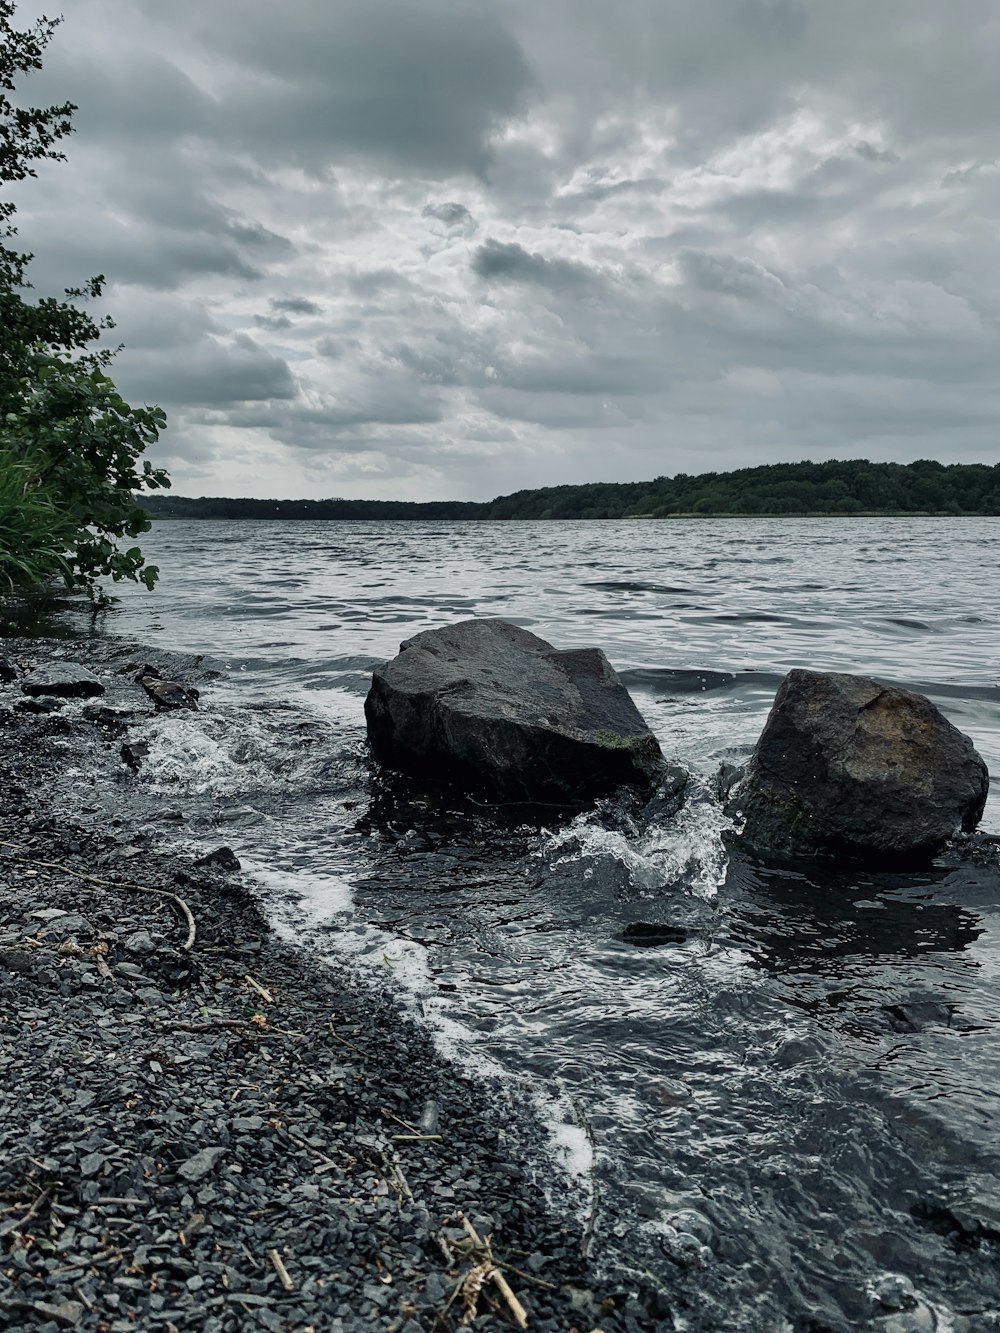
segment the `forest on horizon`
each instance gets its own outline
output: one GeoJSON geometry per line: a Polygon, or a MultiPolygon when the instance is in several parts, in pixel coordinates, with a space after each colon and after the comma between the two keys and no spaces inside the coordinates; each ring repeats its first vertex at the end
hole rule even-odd
{"type": "Polygon", "coordinates": [[[730,471],[657,477],[648,482],[590,483],[521,490],[486,502],[442,501],[421,502],[341,499],[285,500],[215,497],[187,498],[163,493],[142,497],[142,506],[153,518],[401,520],[411,519],[524,520],[651,518],[723,515],[766,516],[961,515],[1000,515],[1000,464],[944,464],[928,459],[906,464],[833,459],[829,461],[770,464],[730,471]]]}

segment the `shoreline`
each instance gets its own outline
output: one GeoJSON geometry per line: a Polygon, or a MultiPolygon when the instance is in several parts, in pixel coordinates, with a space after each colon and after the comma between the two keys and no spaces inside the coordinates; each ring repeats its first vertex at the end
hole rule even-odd
{"type": "MultiPolygon", "coordinates": [[[[69,765],[118,764],[128,720],[101,700],[44,714],[19,710],[19,678],[0,689],[0,1007],[0,1309],[16,1327],[124,1333],[129,1329],[229,1331],[243,1328],[448,1333],[472,1308],[477,1330],[517,1328],[519,1303],[531,1329],[615,1333],[670,1325],[663,1291],[635,1292],[626,1276],[598,1276],[584,1219],[559,1217],[547,1200],[539,1174],[552,1171],[544,1130],[504,1084],[486,1085],[448,1062],[388,989],[363,982],[348,965],[279,939],[235,866],[182,854],[145,829],[70,827],[53,814],[47,788],[69,765]],[[462,1218],[493,1247],[475,1245],[462,1218]],[[490,1275],[489,1254],[500,1264],[500,1283],[490,1275]]],[[[7,640],[0,647],[22,669],[54,660],[89,665],[86,642],[7,640]]]]}

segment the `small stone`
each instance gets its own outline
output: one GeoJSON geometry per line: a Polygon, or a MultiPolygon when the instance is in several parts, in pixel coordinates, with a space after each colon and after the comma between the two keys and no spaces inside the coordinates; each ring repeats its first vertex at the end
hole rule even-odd
{"type": "Polygon", "coordinates": [[[192,1183],[199,1181],[212,1171],[227,1150],[221,1146],[211,1146],[201,1150],[178,1167],[178,1174],[184,1179],[192,1183]]]}
{"type": "Polygon", "coordinates": [[[82,1304],[78,1302],[67,1301],[58,1304],[40,1301],[34,1301],[33,1306],[34,1311],[40,1315],[51,1319],[58,1327],[62,1328],[75,1326],[83,1316],[84,1308],[82,1304]]]}
{"type": "Polygon", "coordinates": [[[570,1306],[574,1311],[582,1312],[590,1310],[593,1306],[593,1294],[590,1290],[567,1285],[563,1289],[563,1293],[567,1298],[570,1306]]]}
{"type": "Polygon", "coordinates": [[[710,1221],[702,1214],[694,1209],[682,1209],[668,1216],[668,1222],[680,1233],[685,1233],[696,1238],[702,1245],[711,1245],[714,1238],[714,1229],[710,1221]]]}
{"type": "Polygon", "coordinates": [[[427,1276],[424,1287],[424,1297],[429,1304],[435,1306],[447,1297],[447,1288],[441,1276],[436,1271],[431,1271],[427,1276]]]}
{"type": "Polygon", "coordinates": [[[17,712],[41,715],[54,713],[64,707],[62,699],[43,697],[41,698],[24,698],[15,702],[14,708],[17,712]]]}
{"type": "Polygon", "coordinates": [[[122,945],[126,953],[138,955],[147,955],[156,952],[156,944],[148,930],[139,930],[128,936],[122,945]]]}
{"type": "Polygon", "coordinates": [[[26,975],[33,971],[33,964],[32,955],[27,951],[14,948],[0,948],[0,972],[6,971],[26,975]]]}
{"type": "Polygon", "coordinates": [[[93,1176],[97,1174],[105,1164],[107,1160],[103,1154],[96,1152],[88,1154],[81,1159],[80,1166],[81,1174],[85,1176],[93,1176]]]}
{"type": "Polygon", "coordinates": [[[115,970],[123,976],[131,979],[148,981],[152,979],[146,977],[139,965],[128,961],[121,961],[116,964],[115,970]]]}
{"type": "Polygon", "coordinates": [[[222,846],[193,862],[196,867],[214,867],[231,871],[240,871],[241,863],[231,848],[227,846],[222,846]]]}
{"type": "Polygon", "coordinates": [[[54,941],[61,941],[77,935],[93,936],[93,928],[90,922],[80,914],[71,912],[62,914],[47,921],[44,928],[44,935],[47,940],[54,941]]]}
{"type": "Polygon", "coordinates": [[[904,1275],[889,1273],[878,1278],[871,1286],[871,1294],[877,1306],[884,1311],[898,1311],[914,1309],[917,1305],[918,1299],[912,1281],[904,1275]]]}

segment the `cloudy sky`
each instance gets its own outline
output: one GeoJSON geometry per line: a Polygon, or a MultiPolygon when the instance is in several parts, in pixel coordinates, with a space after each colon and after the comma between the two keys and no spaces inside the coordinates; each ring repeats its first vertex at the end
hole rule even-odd
{"type": "MultiPolygon", "coordinates": [[[[1000,400],[1000,6],[988,0],[462,0],[66,0],[65,21],[24,93],[35,104],[70,98],[80,106],[67,157],[16,190],[22,243],[38,255],[32,273],[41,290],[108,274],[107,306],[126,345],[115,376],[127,396],[164,405],[172,422],[157,451],[180,494],[474,499],[562,481],[629,480],[803,458],[998,460],[1000,400]]],[[[24,1],[15,14],[20,26],[54,6],[24,1]]]]}

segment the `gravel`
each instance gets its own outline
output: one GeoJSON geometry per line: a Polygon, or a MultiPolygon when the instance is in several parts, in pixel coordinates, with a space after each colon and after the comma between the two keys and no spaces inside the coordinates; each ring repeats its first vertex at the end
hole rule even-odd
{"type": "MultiPolygon", "coordinates": [[[[212,1333],[243,1329],[446,1333],[468,1319],[474,1329],[510,1329],[516,1320],[467,1228],[488,1238],[531,1329],[613,1333],[674,1326],[662,1291],[642,1292],[584,1258],[585,1219],[555,1212],[535,1180],[548,1165],[543,1131],[503,1088],[473,1080],[437,1054],[427,1033],[402,1013],[393,995],[273,935],[229,848],[196,862],[153,842],[146,830],[69,827],[52,814],[45,792],[71,762],[120,764],[129,710],[34,714],[15,708],[21,677],[50,663],[51,644],[9,641],[0,706],[0,1327],[37,1330],[197,1330],[212,1333]],[[174,897],[182,897],[198,928],[193,948],[183,948],[189,928],[174,897]]],[[[86,667],[87,645],[62,645],[59,653],[86,667]]]]}

